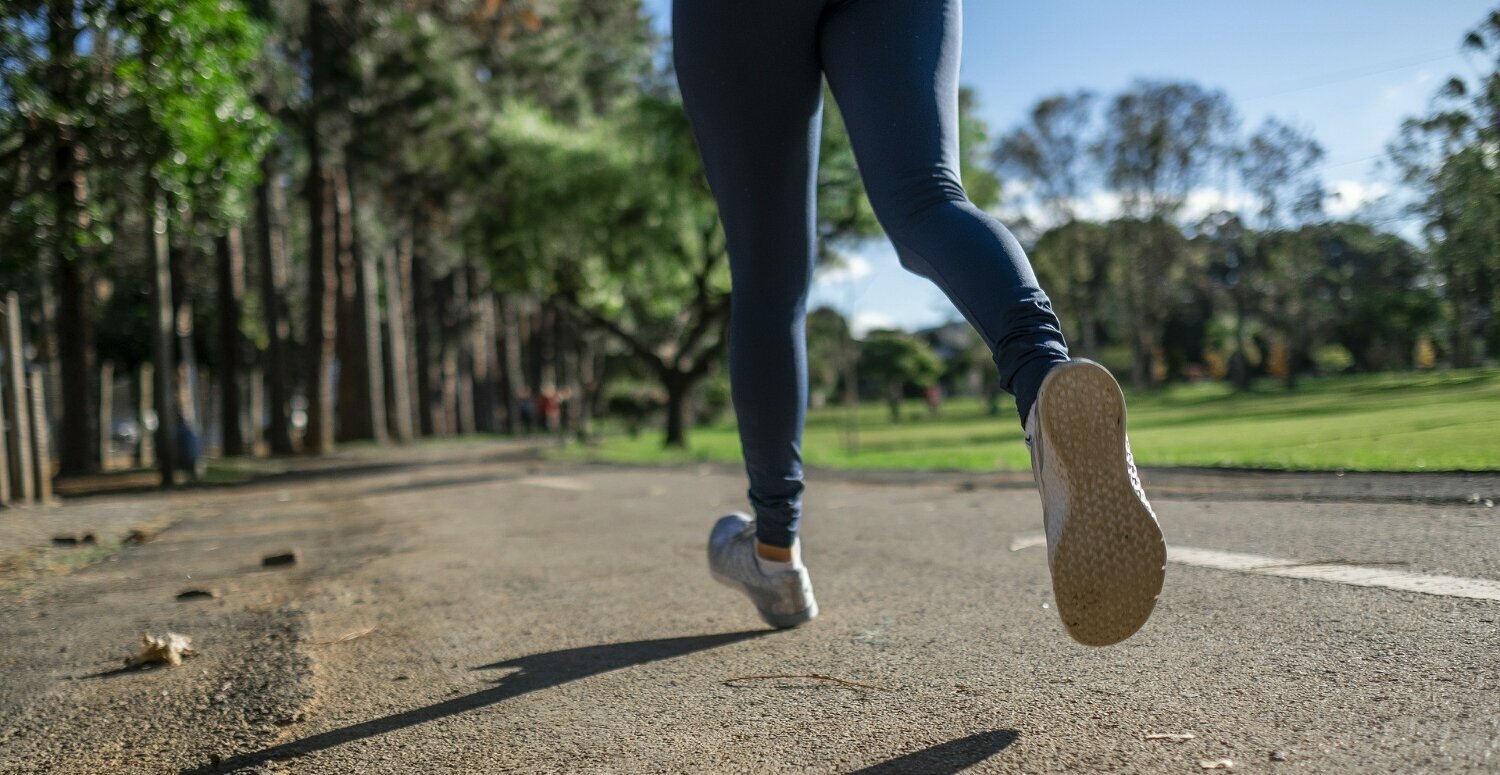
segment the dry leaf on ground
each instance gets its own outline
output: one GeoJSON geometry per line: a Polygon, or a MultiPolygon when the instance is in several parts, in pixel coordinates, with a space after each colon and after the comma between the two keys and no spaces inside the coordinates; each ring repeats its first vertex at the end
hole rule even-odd
{"type": "Polygon", "coordinates": [[[175,666],[180,665],[184,658],[194,656],[198,653],[191,645],[191,637],[169,632],[159,638],[144,632],[142,639],[144,644],[139,654],[127,660],[127,666],[134,666],[163,663],[175,666]]]}

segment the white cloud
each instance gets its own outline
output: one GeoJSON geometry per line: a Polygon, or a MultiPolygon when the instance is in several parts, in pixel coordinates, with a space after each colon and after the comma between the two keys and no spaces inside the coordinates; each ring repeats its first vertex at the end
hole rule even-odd
{"type": "MultiPolygon", "coordinates": [[[[1192,223],[1213,212],[1228,210],[1244,212],[1254,208],[1254,203],[1248,194],[1205,187],[1192,190],[1187,196],[1177,219],[1185,223],[1192,223]]],[[[1124,210],[1121,197],[1114,192],[1098,190],[1073,201],[1072,205],[1075,216],[1082,220],[1101,222],[1108,221],[1121,216],[1124,210]]],[[[1033,201],[1029,201],[1022,209],[1022,215],[1043,230],[1053,225],[1043,209],[1033,201]]]]}
{"type": "Polygon", "coordinates": [[[1383,106],[1404,108],[1409,105],[1418,104],[1430,97],[1437,89],[1438,74],[1431,68],[1423,68],[1409,77],[1395,80],[1382,87],[1379,92],[1379,101],[1383,106]]]}
{"type": "Polygon", "coordinates": [[[871,311],[859,312],[854,315],[850,327],[852,332],[856,338],[863,338],[872,330],[896,328],[896,321],[891,317],[883,313],[871,311]]]}
{"type": "Polygon", "coordinates": [[[852,254],[841,254],[838,265],[817,270],[815,284],[824,286],[840,284],[862,279],[870,275],[872,271],[871,263],[860,255],[852,254]]]}
{"type": "Polygon", "coordinates": [[[1363,206],[1379,199],[1391,193],[1391,186],[1379,181],[1367,183],[1349,180],[1341,180],[1332,184],[1329,188],[1330,193],[1324,204],[1326,212],[1334,218],[1343,218],[1353,214],[1363,206]]]}

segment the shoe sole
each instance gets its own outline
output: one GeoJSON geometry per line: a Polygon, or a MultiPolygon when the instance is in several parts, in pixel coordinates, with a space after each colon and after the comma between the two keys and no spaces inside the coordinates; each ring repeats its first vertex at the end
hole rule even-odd
{"type": "Polygon", "coordinates": [[[1052,556],[1051,569],[1057,610],[1069,635],[1082,644],[1101,647],[1123,641],[1142,627],[1151,614],[1164,582],[1166,549],[1159,525],[1132,485],[1125,458],[1126,438],[1126,411],[1121,388],[1107,370],[1092,361],[1075,361],[1056,367],[1043,382],[1037,402],[1040,434],[1060,465],[1068,504],[1067,516],[1052,556]]]}
{"type": "MultiPolygon", "coordinates": [[[[819,610],[815,600],[808,608],[796,613],[788,615],[778,615],[763,611],[758,605],[754,606],[761,618],[772,627],[779,629],[793,628],[806,623],[817,617],[819,610]]],[[[719,583],[745,595],[744,587],[738,581],[710,570],[710,575],[719,583]]],[[[750,598],[753,605],[754,600],[750,598]]]]}

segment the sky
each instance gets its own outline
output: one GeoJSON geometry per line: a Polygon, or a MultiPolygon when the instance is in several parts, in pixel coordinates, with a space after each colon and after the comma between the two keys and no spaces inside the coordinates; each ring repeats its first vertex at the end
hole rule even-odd
{"type": "MultiPolygon", "coordinates": [[[[1247,131],[1272,115],[1312,134],[1327,151],[1321,173],[1328,189],[1341,195],[1326,204],[1330,213],[1343,216],[1395,189],[1392,175],[1378,163],[1403,118],[1423,113],[1436,89],[1452,75],[1474,72],[1458,44],[1495,4],[1478,0],[1262,0],[1234,3],[1209,0],[968,0],[964,5],[962,82],[978,92],[981,115],[995,136],[1021,122],[1037,100],[1056,93],[1086,89],[1108,96],[1138,78],[1187,79],[1225,92],[1237,108],[1247,131]]],[[[959,315],[935,287],[901,269],[887,243],[872,240],[855,251],[845,269],[823,272],[814,288],[813,304],[830,304],[853,316],[857,330],[893,325],[911,329],[957,319],[959,315]]],[[[670,0],[645,0],[661,31],[670,34],[670,0]]]]}

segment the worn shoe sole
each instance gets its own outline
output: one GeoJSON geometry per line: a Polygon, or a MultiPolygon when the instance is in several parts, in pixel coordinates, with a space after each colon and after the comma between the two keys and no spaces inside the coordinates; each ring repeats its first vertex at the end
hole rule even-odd
{"type": "MultiPolygon", "coordinates": [[[[768,612],[756,606],[757,611],[763,620],[771,626],[780,629],[792,628],[807,623],[818,616],[819,609],[815,600],[812,605],[802,611],[788,615],[780,615],[768,612]]],[[[718,583],[742,593],[746,591],[741,583],[728,576],[723,575],[710,569],[710,574],[718,583]]],[[[753,604],[755,599],[751,598],[753,604]]]]}
{"type": "Polygon", "coordinates": [[[1068,512],[1052,556],[1051,569],[1058,612],[1069,635],[1084,645],[1103,646],[1120,642],[1136,632],[1148,620],[1164,582],[1166,549],[1160,527],[1132,483],[1126,459],[1126,409],[1118,382],[1100,365],[1087,361],[1075,361],[1056,367],[1043,382],[1037,402],[1041,437],[1055,456],[1066,488],[1068,512]]]}

